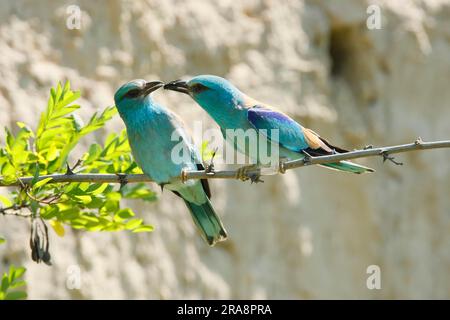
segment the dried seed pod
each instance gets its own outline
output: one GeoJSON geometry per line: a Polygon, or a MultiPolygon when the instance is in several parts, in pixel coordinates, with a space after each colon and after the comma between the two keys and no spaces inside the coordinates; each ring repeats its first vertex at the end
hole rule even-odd
{"type": "Polygon", "coordinates": [[[32,218],[30,237],[31,256],[32,260],[38,263],[43,262],[48,265],[51,265],[51,256],[49,252],[48,229],[44,221],[40,218],[32,218]]]}

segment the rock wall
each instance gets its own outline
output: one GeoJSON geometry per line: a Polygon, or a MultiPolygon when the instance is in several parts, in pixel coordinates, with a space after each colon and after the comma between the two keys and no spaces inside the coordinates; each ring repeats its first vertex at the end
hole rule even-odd
{"type": "MultiPolygon", "coordinates": [[[[258,99],[275,105],[305,125],[347,148],[408,143],[420,136],[425,140],[450,139],[450,0],[394,1],[383,0],[303,1],[204,1],[198,0],[176,1],[44,1],[8,0],[0,2],[0,125],[12,126],[18,120],[34,124],[45,105],[49,88],[58,81],[68,79],[83,92],[81,116],[86,118],[93,112],[113,103],[114,90],[123,82],[135,78],[171,80],[182,76],[209,73],[227,77],[243,90],[258,99]],[[66,27],[67,5],[79,5],[82,11],[81,30],[70,30],[66,27]],[[368,30],[366,9],[371,3],[381,7],[381,29],[368,30]]],[[[0,234],[7,238],[7,244],[0,246],[0,270],[10,263],[26,265],[29,297],[35,299],[60,298],[104,299],[127,298],[163,299],[176,298],[286,298],[303,299],[326,298],[450,298],[450,155],[448,149],[403,154],[397,157],[406,164],[401,167],[373,158],[359,161],[376,169],[376,174],[359,176],[344,174],[313,167],[291,171],[284,175],[267,177],[264,184],[252,185],[235,181],[212,181],[213,201],[229,232],[230,240],[213,248],[207,247],[199,237],[183,204],[166,192],[153,204],[133,203],[134,209],[157,228],[150,234],[107,233],[86,233],[69,230],[63,239],[51,234],[52,267],[34,264],[28,256],[28,222],[12,217],[0,217],[0,234]],[[369,290],[366,285],[368,265],[379,265],[381,272],[381,290],[369,290]],[[82,284],[79,290],[70,290],[66,284],[75,266],[80,268],[82,284]]],[[[206,114],[186,97],[170,92],[158,92],[155,98],[180,114],[188,124],[197,118],[214,127],[206,114]]],[[[123,126],[119,118],[107,125],[106,131],[120,130],[123,126]]]]}

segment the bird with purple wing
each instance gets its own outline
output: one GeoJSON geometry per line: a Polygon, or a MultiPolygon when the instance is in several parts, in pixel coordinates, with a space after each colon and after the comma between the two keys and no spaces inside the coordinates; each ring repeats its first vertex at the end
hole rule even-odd
{"type": "MultiPolygon", "coordinates": [[[[188,94],[211,116],[220,127],[224,136],[227,129],[253,129],[264,134],[267,139],[278,146],[280,159],[287,159],[291,160],[300,159],[309,156],[318,156],[349,152],[344,149],[333,145],[314,131],[304,127],[284,113],[266,104],[259,102],[243,93],[227,80],[218,76],[208,75],[199,75],[187,81],[177,80],[167,83],[164,88],[170,90],[188,94]],[[277,134],[273,136],[274,128],[277,134]]],[[[348,161],[338,161],[340,162],[323,164],[327,168],[358,174],[375,171],[371,168],[348,161]]],[[[248,153],[247,149],[238,148],[241,152],[248,153]]],[[[260,163],[259,159],[255,159],[257,164],[260,163]]],[[[245,180],[245,171],[243,171],[243,176],[245,180]]]]}

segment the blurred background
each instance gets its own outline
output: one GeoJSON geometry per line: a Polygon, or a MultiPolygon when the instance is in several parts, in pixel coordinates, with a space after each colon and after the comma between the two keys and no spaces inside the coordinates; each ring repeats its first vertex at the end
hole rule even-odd
{"type": "MultiPolygon", "coordinates": [[[[59,81],[70,79],[73,88],[82,90],[81,115],[85,120],[95,111],[113,104],[113,93],[122,83],[136,78],[169,80],[201,74],[215,74],[228,78],[242,90],[257,99],[276,106],[304,125],[318,131],[337,144],[350,148],[410,143],[420,136],[425,141],[450,139],[450,0],[394,1],[299,1],[252,0],[240,1],[163,0],[159,1],[43,1],[7,0],[0,3],[0,125],[12,127],[17,120],[33,125],[46,105],[49,89],[59,81]],[[381,10],[381,29],[367,28],[368,8],[373,3],[381,10]],[[81,11],[80,29],[69,29],[67,23],[71,16],[70,5],[78,5],[81,11]]],[[[26,266],[29,299],[207,298],[266,299],[367,298],[371,299],[450,298],[450,155],[447,149],[402,154],[396,158],[405,165],[395,166],[375,157],[357,161],[377,169],[376,173],[362,176],[338,173],[317,167],[304,168],[265,178],[265,183],[253,185],[236,181],[211,180],[214,203],[229,233],[229,240],[210,249],[200,238],[183,203],[168,192],[159,193],[159,200],[152,203],[133,202],[132,207],[156,230],[150,234],[76,232],[67,228],[64,239],[51,232],[51,252],[54,266],[38,265],[31,261],[28,244],[29,222],[13,217],[0,217],[0,233],[8,240],[0,249],[0,272],[11,263],[26,266]],[[367,268],[373,265],[380,267],[381,289],[367,288],[367,268]],[[81,288],[71,290],[68,282],[73,268],[80,270],[81,288]]],[[[186,96],[160,90],[154,95],[156,99],[181,115],[188,125],[198,118],[212,128],[216,124],[186,96]]],[[[117,115],[96,138],[101,141],[108,131],[121,131],[123,124],[117,115]]]]}

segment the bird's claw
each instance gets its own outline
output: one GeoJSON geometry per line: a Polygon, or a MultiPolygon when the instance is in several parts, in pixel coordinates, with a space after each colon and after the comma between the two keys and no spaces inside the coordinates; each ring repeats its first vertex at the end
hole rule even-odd
{"type": "Polygon", "coordinates": [[[184,168],[181,172],[181,181],[183,184],[187,182],[186,181],[188,180],[187,170],[185,169],[184,168]]]}
{"type": "Polygon", "coordinates": [[[285,162],[280,160],[279,164],[279,168],[278,169],[279,173],[284,174],[286,173],[286,169],[285,162]]]}
{"type": "Polygon", "coordinates": [[[128,185],[127,174],[120,173],[116,173],[116,175],[118,178],[120,185],[120,191],[127,183],[128,185]]]}
{"type": "Polygon", "coordinates": [[[303,161],[304,165],[310,165],[312,160],[312,156],[310,154],[305,151],[303,151],[304,156],[303,161]]]}
{"type": "Polygon", "coordinates": [[[250,174],[248,175],[251,181],[251,184],[256,183],[263,183],[265,182],[261,179],[261,175],[259,174],[250,174]]]}
{"type": "Polygon", "coordinates": [[[205,167],[205,171],[206,173],[210,173],[214,172],[215,168],[214,170],[214,163],[210,162],[212,163],[207,164],[205,167]]]}
{"type": "Polygon", "coordinates": [[[260,177],[261,177],[260,173],[253,172],[249,173],[249,171],[255,170],[258,168],[252,165],[250,166],[244,166],[238,169],[237,168],[237,173],[236,175],[238,179],[242,181],[246,181],[250,179],[252,184],[253,183],[264,182],[260,177]]]}
{"type": "Polygon", "coordinates": [[[423,141],[421,137],[418,137],[415,141],[414,143],[417,145],[421,145],[423,142],[423,141]]]}
{"type": "Polygon", "coordinates": [[[240,181],[245,181],[249,179],[249,178],[245,172],[246,167],[240,167],[242,168],[238,168],[237,171],[236,175],[237,179],[242,180],[240,181]]]}

